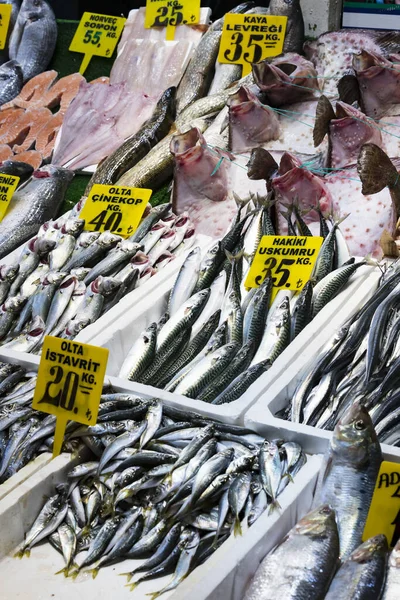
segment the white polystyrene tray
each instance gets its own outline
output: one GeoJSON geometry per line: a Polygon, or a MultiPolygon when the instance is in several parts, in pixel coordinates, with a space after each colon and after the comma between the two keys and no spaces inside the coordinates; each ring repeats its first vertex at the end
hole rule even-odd
{"type": "MultiPolygon", "coordinates": [[[[275,436],[283,435],[290,440],[295,440],[302,444],[306,452],[315,453],[324,452],[330,440],[332,432],[307,425],[294,423],[275,416],[290,403],[291,398],[298,385],[308,373],[308,362],[317,357],[325,345],[332,337],[333,332],[338,331],[345,321],[357,312],[368,299],[376,288],[380,273],[373,272],[348,300],[347,304],[333,317],[329,327],[320,331],[318,335],[313,338],[311,343],[298,353],[292,353],[287,370],[277,378],[267,392],[262,395],[246,414],[244,420],[245,426],[262,433],[265,427],[273,428],[275,436]]],[[[392,455],[400,458],[400,449],[383,444],[385,452],[394,454],[392,455]]]]}
{"type": "MultiPolygon", "coordinates": [[[[180,395],[160,390],[151,386],[120,380],[118,384],[132,390],[152,396],[156,395],[162,399],[194,409],[201,406],[201,411],[213,418],[224,418],[227,422],[241,424],[245,413],[265,392],[269,394],[274,381],[291,368],[296,357],[308,351],[310,345],[323,330],[328,336],[335,331],[338,313],[344,321],[349,313],[348,302],[360,293],[361,286],[366,294],[372,284],[371,267],[361,267],[343,291],[320,312],[317,316],[296,338],[274,363],[272,367],[265,373],[236,401],[218,406],[196,400],[192,400],[180,395]]],[[[116,318],[115,310],[109,327],[99,329],[95,335],[96,323],[83,331],[77,339],[81,341],[88,341],[92,344],[108,348],[110,352],[107,370],[108,374],[117,377],[124,358],[141,332],[153,322],[158,320],[166,311],[169,294],[174,281],[169,278],[164,280],[157,288],[155,293],[139,302],[135,302],[134,306],[130,309],[121,306],[120,317],[116,318]],[[90,338],[83,337],[88,329],[90,338]]]]}
{"type": "MultiPolygon", "coordinates": [[[[81,573],[75,581],[54,574],[64,566],[62,557],[47,542],[32,549],[30,558],[20,560],[13,558],[13,554],[36,517],[45,497],[54,492],[54,484],[63,480],[69,467],[67,456],[61,456],[0,503],[0,531],[6,532],[0,541],[0,559],[1,597],[20,600],[47,599],[54,597],[58,600],[70,600],[72,594],[75,600],[102,599],[107,600],[111,598],[145,600],[146,594],[159,590],[170,581],[170,576],[143,583],[132,594],[125,585],[125,580],[117,575],[133,568],[140,562],[128,560],[102,569],[94,581],[90,575],[81,573]]],[[[306,464],[278,498],[282,509],[271,514],[267,509],[254,526],[244,532],[240,538],[232,536],[201,566],[192,573],[177,589],[162,596],[173,600],[217,598],[225,600],[239,600],[242,596],[246,586],[263,557],[310,508],[317,475],[321,464],[321,456],[308,457],[306,464]]]]}

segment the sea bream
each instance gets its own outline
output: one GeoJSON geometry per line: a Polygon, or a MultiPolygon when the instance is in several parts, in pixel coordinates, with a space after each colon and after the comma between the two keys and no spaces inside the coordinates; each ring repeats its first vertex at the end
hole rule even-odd
{"type": "Polygon", "coordinates": [[[57,39],[57,25],[55,16],[53,11],[49,4],[44,0],[23,0],[10,40],[9,49],[10,59],[16,59],[21,66],[25,82],[46,69],[53,55],[57,39]]]}
{"type": "Polygon", "coordinates": [[[73,172],[63,168],[51,165],[47,165],[34,172],[32,178],[23,189],[16,191],[12,198],[7,212],[0,224],[0,257],[4,257],[36,233],[44,222],[56,215],[63,201],[68,186],[73,177],[73,172]]]}

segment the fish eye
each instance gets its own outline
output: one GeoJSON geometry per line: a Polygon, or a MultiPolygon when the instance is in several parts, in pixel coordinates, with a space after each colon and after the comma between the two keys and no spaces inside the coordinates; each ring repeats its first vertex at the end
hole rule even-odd
{"type": "Polygon", "coordinates": [[[357,430],[361,430],[365,429],[365,425],[363,421],[361,420],[359,420],[355,422],[355,427],[357,430]]]}

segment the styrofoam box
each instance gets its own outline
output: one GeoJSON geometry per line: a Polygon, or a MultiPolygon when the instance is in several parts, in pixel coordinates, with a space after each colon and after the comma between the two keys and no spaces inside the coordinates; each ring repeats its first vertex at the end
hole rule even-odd
{"type": "MultiPolygon", "coordinates": [[[[47,599],[53,596],[59,600],[70,600],[71,595],[77,600],[117,598],[121,599],[146,598],[146,594],[159,590],[171,580],[170,576],[143,583],[136,589],[133,596],[118,574],[129,571],[138,565],[138,561],[125,561],[102,569],[94,581],[89,574],[82,573],[73,581],[55,573],[63,567],[63,559],[47,542],[32,549],[30,559],[17,560],[12,556],[39,512],[45,497],[54,492],[54,484],[64,480],[69,467],[68,458],[62,455],[3,500],[0,504],[0,559],[1,597],[20,600],[47,599]]],[[[308,457],[306,464],[279,497],[281,509],[271,513],[267,510],[252,527],[243,531],[243,536],[234,538],[233,534],[205,563],[194,571],[177,589],[162,596],[174,600],[216,598],[226,600],[240,600],[245,588],[261,560],[310,508],[317,476],[321,463],[321,456],[308,457]]]]}
{"type": "MultiPolygon", "coordinates": [[[[336,330],[338,320],[343,320],[351,310],[347,305],[355,297],[362,298],[372,290],[380,274],[379,269],[373,269],[375,276],[370,276],[372,267],[360,267],[344,290],[320,312],[279,357],[268,371],[258,378],[238,400],[224,405],[215,405],[196,400],[192,400],[178,394],[166,392],[153,387],[119,379],[119,385],[148,396],[154,396],[195,409],[199,406],[204,413],[213,418],[224,418],[226,422],[239,424],[243,423],[244,413],[265,393],[269,394],[272,384],[284,373],[291,369],[294,358],[309,351],[311,341],[314,349],[315,340],[322,331],[329,335],[336,330]]],[[[110,326],[101,330],[99,321],[83,331],[77,340],[108,348],[110,352],[107,369],[108,374],[117,377],[123,361],[131,347],[141,332],[165,313],[170,292],[174,282],[170,277],[163,281],[152,296],[134,304],[131,310],[122,311],[121,317],[111,319],[116,313],[110,314],[110,326]],[[89,337],[85,337],[85,331],[88,331],[89,337]],[[97,336],[93,333],[97,328],[97,336]]]]}
{"type": "MultiPolygon", "coordinates": [[[[253,429],[262,434],[265,427],[272,428],[276,437],[283,435],[290,440],[295,440],[303,446],[306,452],[315,453],[324,452],[331,438],[332,432],[307,425],[294,423],[275,416],[291,402],[292,396],[298,385],[309,372],[309,365],[319,354],[325,345],[332,337],[332,333],[339,330],[346,320],[356,313],[373,293],[377,286],[379,274],[375,272],[371,274],[365,282],[349,299],[346,305],[336,316],[333,320],[330,327],[323,330],[300,352],[292,355],[289,368],[277,378],[267,392],[262,395],[246,414],[244,420],[245,426],[253,429]]],[[[396,457],[400,457],[400,449],[383,444],[384,451],[396,457]]]]}

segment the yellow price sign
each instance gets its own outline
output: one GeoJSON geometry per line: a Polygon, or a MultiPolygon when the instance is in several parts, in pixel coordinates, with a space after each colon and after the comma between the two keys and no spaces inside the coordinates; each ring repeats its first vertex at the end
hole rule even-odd
{"type": "Polygon", "coordinates": [[[7,39],[12,10],[12,4],[0,4],[0,50],[3,50],[5,48],[7,39]]]}
{"type": "Polygon", "coordinates": [[[102,391],[109,351],[107,349],[51,336],[46,336],[44,341],[32,406],[36,410],[55,415],[57,419],[53,450],[53,458],[60,453],[66,426],[68,420],[76,421],[83,424],[92,425],[96,424],[100,400],[102,391]]]}
{"type": "Polygon", "coordinates": [[[400,537],[400,464],[388,461],[384,461],[381,465],[367,519],[362,540],[365,541],[371,537],[380,534],[385,534],[390,547],[394,547],[400,537]]]}
{"type": "Polygon", "coordinates": [[[8,209],[11,200],[20,180],[21,179],[17,176],[8,175],[4,174],[0,174],[0,221],[3,219],[8,209]]]}
{"type": "Polygon", "coordinates": [[[95,13],[85,12],[82,17],[69,48],[70,51],[82,53],[85,55],[82,62],[79,72],[83,74],[87,67],[93,55],[105,57],[111,57],[118,41],[122,33],[126,19],[122,17],[109,16],[95,13]]]}
{"type": "Polygon", "coordinates": [[[224,25],[220,45],[218,59],[219,63],[236,64],[243,64],[242,76],[244,76],[251,72],[251,64],[259,62],[266,58],[276,56],[282,53],[287,23],[287,17],[283,16],[243,14],[236,14],[226,13],[224,20],[224,25]]]}
{"type": "Polygon", "coordinates": [[[145,209],[152,194],[152,190],[138,188],[98,184],[94,184],[92,187],[79,216],[86,221],[84,229],[88,231],[98,231],[102,232],[108,230],[123,237],[128,237],[134,233],[138,226],[141,220],[145,209]]]}
{"type": "Polygon", "coordinates": [[[311,236],[263,236],[251,265],[245,284],[247,288],[259,287],[270,271],[275,289],[288,289],[300,291],[309,279],[323,241],[323,237],[311,236]]]}
{"type": "Polygon", "coordinates": [[[160,27],[166,27],[167,31],[166,40],[174,40],[175,27],[181,25],[193,25],[199,23],[200,19],[200,0],[146,0],[145,24],[145,28],[160,27]]]}

